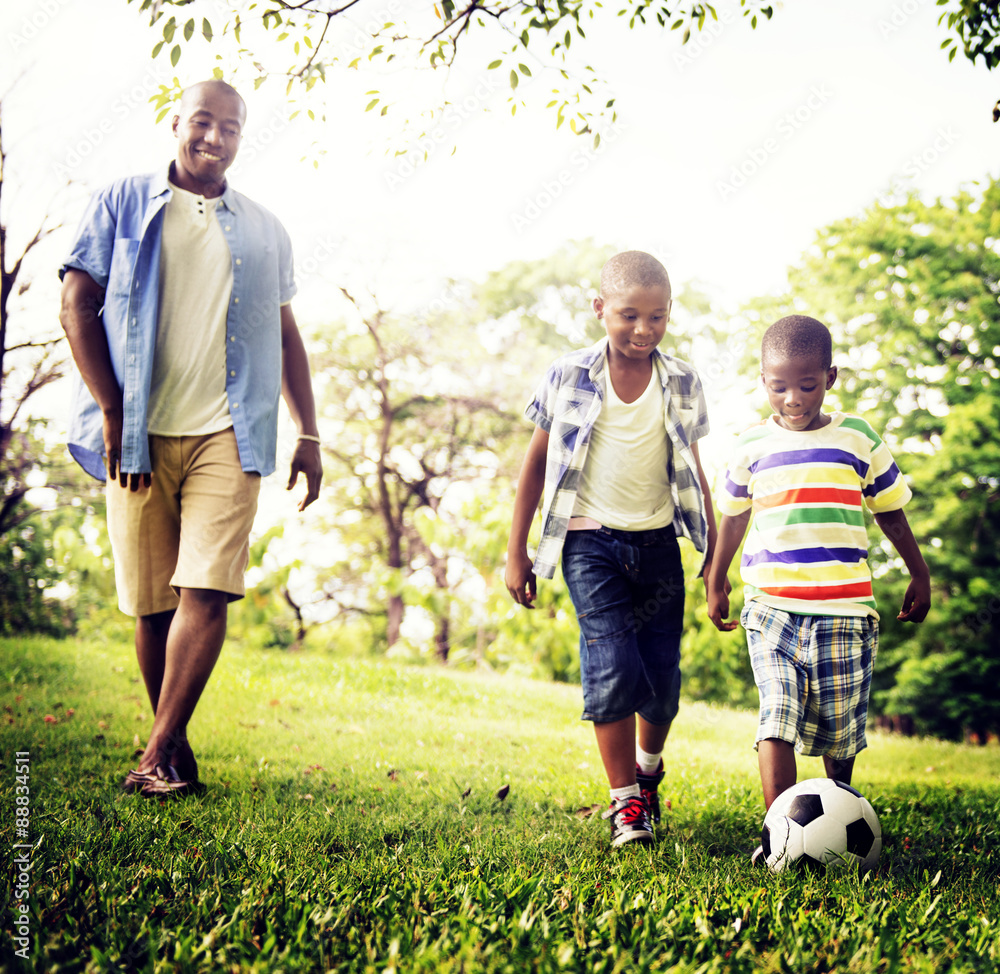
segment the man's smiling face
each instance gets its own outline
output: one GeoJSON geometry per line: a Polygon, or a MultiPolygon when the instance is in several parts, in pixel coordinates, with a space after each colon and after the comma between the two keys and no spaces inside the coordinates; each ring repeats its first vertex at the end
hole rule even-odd
{"type": "Polygon", "coordinates": [[[174,171],[174,181],[181,188],[208,197],[220,196],[225,186],[225,173],[234,160],[238,151],[245,114],[245,107],[241,98],[229,86],[208,82],[194,86],[186,91],[182,100],[180,114],[173,119],[173,130],[178,140],[178,151],[174,171]]]}

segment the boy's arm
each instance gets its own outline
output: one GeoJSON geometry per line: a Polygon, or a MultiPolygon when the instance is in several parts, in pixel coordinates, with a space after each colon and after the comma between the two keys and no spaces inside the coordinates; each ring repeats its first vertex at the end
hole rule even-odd
{"type": "Polygon", "coordinates": [[[531,609],[536,596],[536,581],[531,561],[527,553],[527,538],[543,492],[546,460],[549,434],[537,426],[529,443],[519,476],[515,499],[511,530],[508,542],[505,582],[509,592],[516,602],[531,609]]]}
{"type": "Polygon", "coordinates": [[[926,617],[931,605],[931,596],[929,570],[911,530],[903,509],[874,514],[875,521],[903,559],[911,578],[904,597],[902,608],[897,617],[900,621],[922,622],[926,617]]]}
{"type": "Polygon", "coordinates": [[[701,463],[697,441],[691,444],[692,453],[696,462],[696,470],[703,495],[707,525],[707,545],[705,555],[705,562],[702,575],[707,584],[708,575],[714,558],[717,542],[717,529],[711,490],[701,463]]]}
{"type": "Polygon", "coordinates": [[[729,613],[729,600],[727,588],[727,575],[730,564],[744,536],[751,514],[750,508],[743,513],[735,516],[722,515],[715,553],[706,581],[708,617],[719,631],[731,631],[738,627],[738,620],[725,621],[729,613]]]}

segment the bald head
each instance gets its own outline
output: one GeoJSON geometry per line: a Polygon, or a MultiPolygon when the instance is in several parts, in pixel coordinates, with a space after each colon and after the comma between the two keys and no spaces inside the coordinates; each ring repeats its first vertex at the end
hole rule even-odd
{"type": "Polygon", "coordinates": [[[633,289],[665,288],[668,299],[671,291],[668,274],[662,263],[650,254],[640,251],[625,251],[614,256],[607,261],[602,269],[600,283],[600,295],[606,299],[633,289]]]}
{"type": "Polygon", "coordinates": [[[209,79],[189,86],[182,92],[180,107],[181,115],[189,115],[208,98],[214,100],[218,97],[232,99],[241,126],[246,120],[246,105],[242,97],[234,87],[223,81],[216,79],[209,79]]]}

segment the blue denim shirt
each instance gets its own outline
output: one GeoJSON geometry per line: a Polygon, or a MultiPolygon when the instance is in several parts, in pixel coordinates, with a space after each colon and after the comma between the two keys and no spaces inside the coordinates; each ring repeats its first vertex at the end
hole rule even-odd
{"type": "MultiPolygon", "coordinates": [[[[147,430],[147,413],[158,317],[160,255],[163,208],[172,196],[166,169],[159,173],[123,178],[93,195],[59,278],[70,268],[84,271],[105,290],[102,318],[115,373],[122,391],[124,416],[121,467],[123,474],[151,471],[147,430]]],[[[295,295],[291,240],[275,216],[228,185],[217,203],[216,213],[231,255],[233,278],[226,325],[226,391],[243,470],[267,476],[275,470],[278,404],[281,388],[281,341],[280,308],[295,295]]],[[[102,412],[78,375],[69,434],[69,452],[90,475],[105,480],[102,412]]]]}

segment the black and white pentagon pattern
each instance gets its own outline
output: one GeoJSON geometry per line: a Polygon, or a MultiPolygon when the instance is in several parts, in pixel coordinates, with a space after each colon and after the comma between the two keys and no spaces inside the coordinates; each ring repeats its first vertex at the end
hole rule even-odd
{"type": "Polygon", "coordinates": [[[881,831],[877,817],[869,802],[854,788],[834,780],[822,778],[803,781],[789,789],[777,798],[765,817],[761,837],[766,863],[772,871],[779,872],[793,863],[817,867],[833,864],[857,864],[862,871],[872,868],[877,861],[881,850],[881,831]]]}

